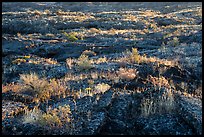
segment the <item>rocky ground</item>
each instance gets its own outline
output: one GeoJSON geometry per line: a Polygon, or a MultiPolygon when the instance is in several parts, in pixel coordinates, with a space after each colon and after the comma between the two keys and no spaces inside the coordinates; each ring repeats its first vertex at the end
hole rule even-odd
{"type": "Polygon", "coordinates": [[[202,3],[196,2],[136,2],[132,3],[108,2],[65,2],[28,2],[24,3],[2,2],[2,133],[8,135],[38,135],[42,134],[79,135],[91,135],[95,134],[112,135],[116,134],[125,135],[202,135],[202,3]]]}

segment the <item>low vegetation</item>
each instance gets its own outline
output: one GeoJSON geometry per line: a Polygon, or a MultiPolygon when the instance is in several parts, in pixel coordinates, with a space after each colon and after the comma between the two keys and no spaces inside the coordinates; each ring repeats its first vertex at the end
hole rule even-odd
{"type": "Polygon", "coordinates": [[[201,3],[192,2],[174,3],[146,3],[140,2],[134,3],[80,2],[55,2],[7,3],[3,2],[2,7],[2,134],[7,135],[92,135],[98,134],[135,135],[200,135],[202,131],[202,36],[202,8],[201,3]]]}

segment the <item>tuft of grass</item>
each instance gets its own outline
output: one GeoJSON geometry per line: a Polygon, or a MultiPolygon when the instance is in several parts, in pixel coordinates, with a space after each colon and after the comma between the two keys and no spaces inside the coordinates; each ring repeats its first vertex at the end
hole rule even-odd
{"type": "Polygon", "coordinates": [[[89,32],[94,33],[100,33],[102,31],[99,29],[95,28],[91,28],[90,27],[89,32]]]}
{"type": "Polygon", "coordinates": [[[169,89],[163,88],[159,91],[157,92],[161,93],[163,89],[164,92],[161,95],[153,96],[149,98],[146,98],[142,99],[140,106],[141,111],[141,115],[145,117],[146,117],[152,114],[161,113],[159,114],[164,113],[169,113],[173,111],[174,109],[174,99],[172,91],[169,89]]]}
{"type": "Polygon", "coordinates": [[[132,52],[130,56],[130,61],[133,63],[138,63],[138,65],[141,61],[141,58],[138,52],[137,48],[132,48],[132,52]]]}
{"type": "Polygon", "coordinates": [[[130,81],[134,79],[135,77],[136,79],[136,77],[138,73],[139,72],[135,69],[132,69],[120,68],[118,72],[117,70],[117,73],[120,79],[130,81]]]}
{"type": "Polygon", "coordinates": [[[42,15],[42,12],[38,11],[39,10],[34,10],[33,14],[34,12],[34,14],[39,16],[42,15]]]}
{"type": "Polygon", "coordinates": [[[23,116],[23,123],[37,123],[39,119],[39,117],[43,116],[42,115],[42,111],[40,109],[36,108],[32,109],[34,110],[26,110],[24,115],[23,116]]]}
{"type": "Polygon", "coordinates": [[[21,63],[25,63],[26,61],[26,59],[16,58],[18,59],[16,59],[13,61],[11,62],[14,64],[20,65],[21,63]]]}
{"type": "Polygon", "coordinates": [[[72,58],[67,58],[66,60],[66,64],[69,69],[71,69],[73,67],[74,61],[72,58]]]}
{"type": "Polygon", "coordinates": [[[103,93],[110,89],[112,87],[110,85],[103,83],[99,84],[98,83],[95,87],[96,92],[99,93],[103,93]]]}

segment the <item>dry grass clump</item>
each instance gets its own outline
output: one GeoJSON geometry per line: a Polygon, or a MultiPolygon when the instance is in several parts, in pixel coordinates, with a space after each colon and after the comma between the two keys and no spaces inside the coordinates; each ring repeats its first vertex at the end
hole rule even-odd
{"type": "Polygon", "coordinates": [[[56,79],[51,79],[49,83],[50,84],[50,88],[52,95],[53,96],[57,96],[55,97],[62,98],[60,97],[65,98],[67,94],[67,88],[66,83],[56,79]]]}
{"type": "Polygon", "coordinates": [[[132,69],[120,68],[118,72],[117,70],[117,73],[120,79],[130,81],[132,80],[137,76],[138,72],[136,69],[132,69]]]}
{"type": "Polygon", "coordinates": [[[44,13],[48,15],[52,14],[51,13],[51,11],[47,9],[43,11],[45,12],[44,13]]]}
{"type": "Polygon", "coordinates": [[[173,111],[174,109],[174,99],[172,91],[169,89],[162,88],[159,92],[158,90],[157,96],[153,96],[149,98],[146,98],[142,99],[140,106],[141,111],[141,115],[146,117],[152,114],[159,113],[169,113],[173,111]],[[162,91],[163,89],[163,93],[162,91]]]}
{"type": "Polygon", "coordinates": [[[149,74],[147,81],[148,81],[154,85],[155,86],[162,87],[171,88],[171,87],[168,81],[165,77],[162,76],[158,77],[154,77],[150,75],[149,74]]]}
{"type": "Polygon", "coordinates": [[[99,29],[95,28],[91,28],[90,27],[89,32],[94,33],[100,33],[102,31],[99,29]]]}
{"type": "Polygon", "coordinates": [[[105,57],[101,57],[96,60],[95,61],[96,65],[97,64],[103,63],[108,61],[109,60],[105,57]]]}
{"type": "Polygon", "coordinates": [[[16,59],[13,61],[11,62],[14,64],[20,65],[21,63],[25,63],[26,61],[26,59],[16,58],[18,59],[16,59]]]}
{"type": "Polygon", "coordinates": [[[137,21],[138,19],[137,20],[136,16],[130,14],[128,15],[123,15],[123,16],[124,19],[122,20],[127,21],[137,21]]]}
{"type": "Polygon", "coordinates": [[[91,56],[95,56],[97,54],[93,51],[89,50],[86,50],[82,52],[82,55],[91,56]]]}
{"type": "Polygon", "coordinates": [[[42,112],[40,109],[36,108],[35,108],[31,110],[26,110],[24,115],[23,116],[23,123],[36,123],[39,119],[39,117],[41,117],[43,113],[42,112]]]}
{"type": "Polygon", "coordinates": [[[48,109],[47,112],[40,116],[39,119],[38,123],[41,125],[46,126],[48,126],[52,128],[53,127],[68,127],[70,122],[72,121],[72,116],[71,118],[72,113],[71,112],[70,107],[69,105],[65,105],[63,106],[59,106],[58,108],[52,109],[48,109]]]}
{"type": "Polygon", "coordinates": [[[45,62],[47,62],[49,64],[55,64],[59,63],[55,60],[50,58],[46,59],[45,58],[45,62]]]}
{"type": "Polygon", "coordinates": [[[95,87],[95,91],[98,93],[103,93],[110,89],[112,87],[110,85],[103,83],[99,84],[98,83],[95,87]]]}
{"type": "Polygon", "coordinates": [[[142,11],[141,14],[146,17],[147,16],[151,17],[155,17],[158,16],[159,12],[154,11],[150,10],[144,10],[146,11],[142,11]]]}
{"type": "Polygon", "coordinates": [[[34,14],[39,16],[42,15],[42,14],[43,13],[38,10],[34,10],[33,13],[34,14]]]}
{"type": "Polygon", "coordinates": [[[141,57],[138,52],[137,48],[132,48],[132,52],[129,58],[130,60],[130,62],[134,63],[138,63],[138,65],[141,61],[141,57]]]}
{"type": "Polygon", "coordinates": [[[16,83],[8,83],[10,84],[2,85],[2,93],[4,93],[10,91],[14,92],[18,92],[22,90],[23,90],[24,87],[22,87],[24,86],[18,83],[14,84],[16,83]]]}
{"type": "Polygon", "coordinates": [[[63,15],[67,15],[68,13],[63,11],[60,9],[56,11],[56,14],[59,16],[63,15]]]}
{"type": "Polygon", "coordinates": [[[89,57],[83,54],[78,58],[77,64],[80,71],[81,70],[88,70],[92,68],[93,68],[92,63],[92,61],[88,58],[89,57]]]}

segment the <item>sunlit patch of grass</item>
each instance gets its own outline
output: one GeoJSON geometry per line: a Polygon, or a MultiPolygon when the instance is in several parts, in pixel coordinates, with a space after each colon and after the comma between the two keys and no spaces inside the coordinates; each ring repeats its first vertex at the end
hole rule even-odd
{"type": "Polygon", "coordinates": [[[171,88],[171,87],[167,79],[166,78],[162,76],[158,77],[154,77],[150,75],[149,75],[147,79],[147,81],[148,81],[154,85],[156,88],[156,86],[160,88],[162,87],[171,88]]]}
{"type": "Polygon", "coordinates": [[[128,15],[123,15],[123,20],[126,21],[137,21],[138,20],[136,16],[130,14],[128,15]]]}
{"type": "Polygon", "coordinates": [[[138,65],[141,61],[141,58],[138,52],[137,48],[132,48],[132,55],[131,53],[130,58],[131,62],[138,63],[138,65]]]}
{"type": "Polygon", "coordinates": [[[130,81],[136,78],[136,77],[138,73],[139,72],[135,69],[131,69],[121,68],[117,71],[117,73],[120,79],[130,81]]]}
{"type": "Polygon", "coordinates": [[[139,13],[143,16],[148,17],[155,17],[160,15],[160,12],[151,10],[144,10],[146,11],[142,11],[139,13]]]}

